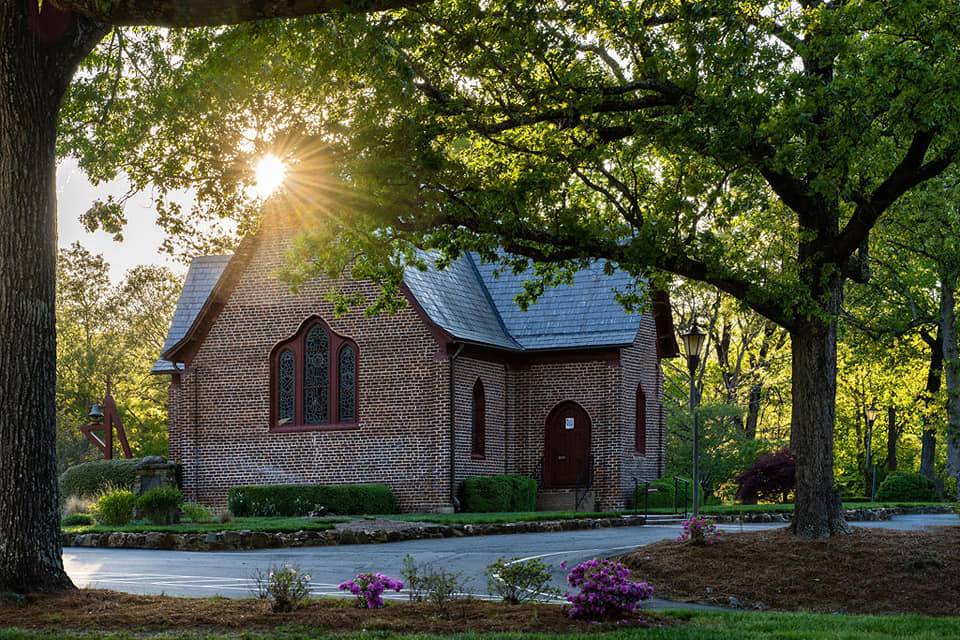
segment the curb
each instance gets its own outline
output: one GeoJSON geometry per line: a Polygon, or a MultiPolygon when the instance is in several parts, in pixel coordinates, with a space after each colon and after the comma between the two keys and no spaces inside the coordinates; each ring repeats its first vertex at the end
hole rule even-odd
{"type": "MultiPolygon", "coordinates": [[[[927,506],[923,507],[901,507],[862,509],[848,509],[844,510],[845,518],[848,522],[882,521],[897,515],[935,514],[949,514],[954,512],[950,506],[927,506]]],[[[726,514],[707,516],[714,519],[718,523],[762,523],[791,522],[793,513],[773,512],[761,513],[726,514]]]]}

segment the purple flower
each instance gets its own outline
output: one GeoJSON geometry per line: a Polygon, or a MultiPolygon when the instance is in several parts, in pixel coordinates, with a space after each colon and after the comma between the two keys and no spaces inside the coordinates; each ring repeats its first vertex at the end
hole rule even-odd
{"type": "Polygon", "coordinates": [[[357,597],[357,607],[371,609],[384,607],[384,602],[381,596],[384,591],[388,589],[398,592],[403,589],[404,584],[381,573],[360,573],[355,579],[347,581],[339,585],[339,590],[348,591],[357,597]]]}
{"type": "Polygon", "coordinates": [[[566,598],[570,604],[567,610],[569,617],[596,621],[603,620],[621,620],[635,611],[642,601],[651,598],[654,589],[646,582],[635,582],[630,579],[629,569],[621,563],[604,559],[592,559],[577,565],[567,576],[568,583],[573,587],[579,588],[579,592],[575,594],[566,593],[566,598]]]}

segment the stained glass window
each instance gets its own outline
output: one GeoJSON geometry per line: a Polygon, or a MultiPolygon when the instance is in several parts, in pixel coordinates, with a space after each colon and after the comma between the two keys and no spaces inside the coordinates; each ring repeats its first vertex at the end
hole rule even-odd
{"type": "Polygon", "coordinates": [[[326,423],[329,419],[329,338],[326,331],[321,325],[316,324],[308,332],[304,341],[304,388],[303,411],[304,424],[313,425],[326,423]]]}
{"type": "Polygon", "coordinates": [[[471,448],[472,456],[480,458],[485,457],[485,391],[482,381],[478,378],[475,383],[473,390],[472,409],[472,444],[471,448]]]}
{"type": "Polygon", "coordinates": [[[339,422],[356,422],[356,351],[351,345],[347,344],[341,348],[339,355],[338,381],[339,387],[338,391],[339,397],[339,422]]]}
{"type": "Polygon", "coordinates": [[[280,354],[278,364],[277,388],[278,408],[278,425],[293,422],[295,411],[295,361],[293,352],[287,349],[280,354]]]}

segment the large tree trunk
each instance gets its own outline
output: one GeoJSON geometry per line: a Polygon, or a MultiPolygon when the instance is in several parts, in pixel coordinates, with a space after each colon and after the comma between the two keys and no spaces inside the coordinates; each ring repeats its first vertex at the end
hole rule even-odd
{"type": "Polygon", "coordinates": [[[960,482],[960,355],[958,351],[955,298],[958,275],[945,270],[941,275],[940,327],[943,344],[943,355],[947,396],[947,455],[946,468],[948,476],[955,478],[960,482]]]}
{"type": "Polygon", "coordinates": [[[791,331],[792,343],[792,392],[793,404],[791,438],[791,447],[797,461],[797,473],[795,511],[792,527],[797,536],[808,539],[825,538],[838,533],[849,533],[849,528],[844,519],[839,495],[834,483],[834,421],[835,417],[837,324],[834,320],[827,323],[812,321],[801,323],[791,331]]]}
{"type": "MultiPolygon", "coordinates": [[[[927,378],[923,400],[925,406],[929,406],[939,393],[942,385],[943,357],[942,336],[938,326],[935,336],[931,336],[928,332],[923,332],[921,336],[925,343],[929,346],[931,351],[927,378]]],[[[921,438],[920,473],[932,481],[936,481],[935,470],[936,446],[936,430],[935,421],[932,421],[928,413],[924,412],[923,423],[924,427],[921,438]]]]}
{"type": "Polygon", "coordinates": [[[0,216],[5,228],[0,237],[0,437],[0,591],[24,592],[66,588],[72,585],[62,566],[55,447],[55,270],[56,263],[55,146],[59,104],[78,61],[102,35],[93,24],[81,23],[49,6],[38,16],[36,2],[12,0],[0,4],[0,216]]]}
{"type": "Polygon", "coordinates": [[[897,447],[900,433],[897,418],[896,408],[892,406],[888,408],[887,454],[886,467],[888,471],[894,471],[898,468],[897,451],[897,447]]]}

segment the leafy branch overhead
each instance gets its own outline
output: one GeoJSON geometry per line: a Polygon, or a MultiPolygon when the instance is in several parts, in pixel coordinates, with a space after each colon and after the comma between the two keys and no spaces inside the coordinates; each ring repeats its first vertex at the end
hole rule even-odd
{"type": "MultiPolygon", "coordinates": [[[[717,0],[704,3],[646,2],[508,3],[432,2],[385,14],[262,23],[213,32],[129,32],[151,54],[98,51],[103,76],[92,73],[74,91],[127,96],[93,125],[68,108],[68,120],[84,138],[68,136],[67,146],[100,172],[123,168],[144,184],[197,188],[207,216],[241,211],[242,163],[257,152],[276,151],[294,166],[288,194],[317,238],[351,238],[355,255],[383,243],[362,268],[364,276],[395,274],[417,244],[452,254],[470,248],[496,260],[495,247],[573,268],[583,259],[601,257],[640,276],[667,272],[710,283],[784,327],[837,313],[825,283],[849,276],[864,280],[869,232],[902,195],[950,167],[958,152],[958,63],[952,36],[960,11],[952,2],[751,3],[717,0]],[[189,157],[187,176],[170,160],[189,157]],[[110,67],[126,70],[115,90],[110,67]],[[183,61],[173,64],[161,51],[173,53],[183,61]],[[132,143],[141,153],[118,154],[132,143]]],[[[304,276],[341,266],[342,252],[316,241],[293,269],[304,276]]]]}

